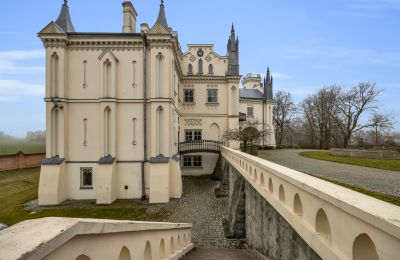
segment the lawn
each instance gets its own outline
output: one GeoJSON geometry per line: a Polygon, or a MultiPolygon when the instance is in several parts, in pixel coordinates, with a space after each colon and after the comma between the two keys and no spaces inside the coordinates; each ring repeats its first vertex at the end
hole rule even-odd
{"type": "Polygon", "coordinates": [[[400,171],[400,160],[396,159],[376,159],[360,158],[356,158],[336,156],[331,155],[329,151],[308,151],[304,152],[301,152],[300,155],[305,157],[322,160],[335,162],[355,165],[368,167],[396,171],[400,171]]]}
{"type": "Polygon", "coordinates": [[[0,199],[1,203],[0,212],[0,222],[8,225],[12,225],[21,221],[29,219],[53,216],[58,217],[90,218],[113,219],[147,221],[165,221],[170,212],[163,208],[152,211],[152,213],[147,213],[149,205],[140,201],[118,201],[111,205],[106,205],[98,206],[91,202],[68,203],[65,205],[45,208],[32,213],[28,212],[25,208],[25,203],[37,198],[37,193],[39,177],[39,168],[0,172],[0,199]]]}
{"type": "Polygon", "coordinates": [[[24,152],[25,154],[44,153],[45,153],[46,148],[45,147],[45,142],[43,141],[29,141],[25,139],[13,139],[9,140],[0,140],[0,155],[11,155],[15,154],[20,151],[24,152]]]}

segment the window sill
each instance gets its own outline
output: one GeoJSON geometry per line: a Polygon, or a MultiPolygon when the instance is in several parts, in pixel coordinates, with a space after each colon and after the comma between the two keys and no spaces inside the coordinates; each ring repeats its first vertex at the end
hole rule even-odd
{"type": "Polygon", "coordinates": [[[93,187],[80,187],[81,190],[93,190],[93,187]]]}
{"type": "Polygon", "coordinates": [[[201,167],[195,167],[183,166],[182,169],[191,170],[195,170],[193,169],[198,170],[202,170],[205,168],[201,167]]]}
{"type": "Polygon", "coordinates": [[[221,104],[218,102],[209,102],[205,103],[207,106],[218,106],[221,104]]]}
{"type": "Polygon", "coordinates": [[[193,102],[183,102],[182,105],[194,105],[197,103],[193,102]]]}

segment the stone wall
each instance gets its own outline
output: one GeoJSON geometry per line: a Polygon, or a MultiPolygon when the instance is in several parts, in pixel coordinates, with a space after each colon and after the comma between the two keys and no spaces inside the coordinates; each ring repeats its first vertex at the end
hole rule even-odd
{"type": "Polygon", "coordinates": [[[364,150],[358,149],[360,150],[354,149],[344,149],[334,148],[332,149],[331,150],[331,155],[338,156],[342,156],[356,158],[360,158],[381,159],[400,159],[400,153],[392,151],[384,150],[364,150]]]}
{"type": "Polygon", "coordinates": [[[247,247],[262,258],[269,259],[286,259],[317,260],[322,259],[315,252],[300,236],[280,214],[240,175],[235,168],[228,164],[225,159],[222,159],[222,165],[224,170],[223,174],[229,174],[229,187],[231,207],[228,220],[224,222],[226,231],[229,230],[227,233],[234,236],[240,234],[241,228],[241,223],[245,224],[245,235],[247,247]],[[240,198],[245,198],[245,218],[242,222],[242,214],[240,204],[240,198]],[[244,197],[241,194],[242,188],[240,187],[243,182],[244,197]],[[235,213],[233,209],[237,209],[235,213]]]}
{"type": "Polygon", "coordinates": [[[41,162],[45,157],[45,154],[27,154],[27,155],[21,152],[18,153],[14,155],[0,156],[0,171],[11,170],[29,168],[36,167],[40,166],[41,162]]]}

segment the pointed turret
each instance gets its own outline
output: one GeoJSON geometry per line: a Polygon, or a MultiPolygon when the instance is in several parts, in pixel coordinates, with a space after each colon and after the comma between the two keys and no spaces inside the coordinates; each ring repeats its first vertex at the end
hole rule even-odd
{"type": "Polygon", "coordinates": [[[228,70],[228,75],[239,75],[239,41],[235,34],[235,30],[232,22],[231,33],[231,34],[228,41],[227,48],[227,56],[229,57],[228,70]]]}
{"type": "Polygon", "coordinates": [[[161,0],[160,8],[158,17],[156,23],[156,24],[158,23],[160,24],[165,28],[169,30],[169,26],[168,25],[165,13],[164,0],[161,0]]]}
{"type": "Polygon", "coordinates": [[[269,66],[267,69],[266,76],[264,79],[264,98],[267,100],[272,100],[273,98],[273,78],[270,72],[269,66]]]}
{"type": "Polygon", "coordinates": [[[66,33],[75,32],[74,26],[73,26],[69,12],[68,1],[66,0],[64,0],[64,5],[63,3],[62,8],[58,18],[57,19],[55,23],[66,33]]]}

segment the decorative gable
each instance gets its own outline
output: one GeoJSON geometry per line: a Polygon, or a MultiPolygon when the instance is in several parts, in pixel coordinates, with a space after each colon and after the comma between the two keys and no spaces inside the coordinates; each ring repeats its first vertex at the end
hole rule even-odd
{"type": "Polygon", "coordinates": [[[119,61],[110,49],[106,48],[108,49],[104,49],[102,53],[98,58],[100,60],[104,60],[108,58],[114,60],[117,64],[119,61]]]}
{"type": "Polygon", "coordinates": [[[164,26],[159,23],[156,23],[151,29],[149,32],[149,34],[171,34],[169,30],[164,27],[164,26]]]}
{"type": "Polygon", "coordinates": [[[67,34],[54,22],[50,22],[46,27],[39,32],[39,35],[52,34],[52,35],[57,34],[67,34]]]}

